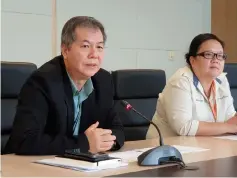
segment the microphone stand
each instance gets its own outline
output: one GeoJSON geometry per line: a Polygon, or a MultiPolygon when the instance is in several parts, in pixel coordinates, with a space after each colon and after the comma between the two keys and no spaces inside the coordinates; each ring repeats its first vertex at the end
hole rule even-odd
{"type": "Polygon", "coordinates": [[[124,100],[123,99],[122,104],[126,109],[127,110],[131,110],[142,117],[142,118],[146,120],[155,127],[159,135],[160,141],[160,146],[150,149],[144,152],[140,155],[138,157],[138,165],[143,166],[153,166],[167,164],[174,163],[178,163],[180,166],[184,168],[185,166],[185,162],[184,164],[183,159],[181,153],[180,154],[179,150],[172,146],[166,145],[164,145],[162,136],[160,130],[156,124],[151,121],[146,117],[131,106],[127,101],[124,100]]]}

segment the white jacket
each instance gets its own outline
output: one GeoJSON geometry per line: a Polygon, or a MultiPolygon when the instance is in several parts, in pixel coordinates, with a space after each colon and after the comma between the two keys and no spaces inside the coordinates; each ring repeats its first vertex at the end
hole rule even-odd
{"type": "MultiPolygon", "coordinates": [[[[180,69],[170,78],[165,87],[162,93],[159,94],[159,98],[157,104],[156,112],[153,118],[153,122],[158,125],[164,137],[170,136],[179,135],[196,135],[197,130],[199,125],[199,121],[215,122],[212,112],[208,103],[208,100],[200,83],[197,77],[196,77],[188,66],[180,69]]],[[[234,116],[236,112],[233,105],[233,99],[230,92],[230,88],[225,73],[223,73],[215,79],[216,89],[217,118],[216,122],[224,122],[234,116]]],[[[150,125],[147,134],[147,138],[152,138],[157,137],[157,132],[154,127],[155,126],[150,125]]]]}

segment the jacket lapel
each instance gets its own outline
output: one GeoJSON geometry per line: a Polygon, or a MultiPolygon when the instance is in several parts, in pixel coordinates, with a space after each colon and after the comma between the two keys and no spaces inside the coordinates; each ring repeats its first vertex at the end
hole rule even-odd
{"type": "Polygon", "coordinates": [[[82,102],[82,111],[81,115],[80,126],[79,133],[84,133],[85,130],[90,126],[100,119],[99,116],[96,116],[95,113],[98,113],[99,108],[98,99],[98,89],[99,87],[97,86],[98,84],[96,80],[95,81],[96,75],[92,77],[91,77],[94,89],[93,91],[84,102],[82,102]]]}
{"type": "Polygon", "coordinates": [[[82,102],[82,108],[81,112],[82,111],[81,115],[80,126],[79,133],[84,133],[87,128],[96,122],[92,119],[96,117],[93,117],[93,116],[95,112],[95,101],[94,103],[95,99],[95,93],[94,90],[84,102],[82,102]]]}
{"type": "Polygon", "coordinates": [[[74,110],[73,95],[72,91],[71,84],[66,71],[64,62],[62,57],[61,61],[60,59],[60,63],[62,70],[63,83],[64,91],[64,99],[67,109],[67,131],[71,137],[72,134],[73,136],[73,130],[74,114],[74,110]]]}

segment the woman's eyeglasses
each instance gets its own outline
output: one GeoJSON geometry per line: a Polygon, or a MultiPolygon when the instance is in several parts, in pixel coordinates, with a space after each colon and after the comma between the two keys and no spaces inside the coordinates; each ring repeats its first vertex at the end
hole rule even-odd
{"type": "Polygon", "coordinates": [[[225,54],[220,53],[216,53],[208,51],[206,51],[196,54],[196,56],[201,56],[205,58],[206,59],[214,59],[215,58],[221,61],[225,61],[227,59],[227,55],[225,54]]]}

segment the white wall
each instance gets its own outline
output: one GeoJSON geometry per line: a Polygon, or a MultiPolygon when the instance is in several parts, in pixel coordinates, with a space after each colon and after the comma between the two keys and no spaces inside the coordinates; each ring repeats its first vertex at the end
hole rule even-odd
{"type": "Polygon", "coordinates": [[[1,60],[6,61],[16,61],[33,62],[39,66],[45,62],[49,60],[52,54],[51,35],[51,0],[2,0],[1,14],[2,16],[2,26],[1,33],[2,39],[1,44],[2,42],[1,60]]]}
{"type": "Polygon", "coordinates": [[[206,32],[210,32],[211,22],[210,23],[211,7],[210,0],[99,0],[101,1],[93,0],[66,0],[57,0],[57,19],[58,55],[60,52],[60,47],[59,49],[61,29],[66,21],[73,16],[82,15],[86,15],[93,16],[100,20],[104,25],[107,31],[108,39],[106,46],[106,55],[104,60],[103,67],[109,70],[132,68],[150,68],[165,69],[168,77],[178,68],[185,65],[184,54],[188,49],[188,45],[194,36],[200,33],[206,32]],[[174,59],[169,61],[168,57],[169,51],[174,51],[174,59]]]}
{"type": "MultiPolygon", "coordinates": [[[[185,65],[184,54],[188,49],[188,45],[194,36],[200,33],[211,31],[211,4],[210,0],[98,0],[57,0],[57,4],[56,8],[57,12],[57,54],[60,54],[60,40],[61,30],[66,21],[73,16],[84,15],[93,16],[101,21],[104,25],[107,31],[108,39],[106,46],[106,55],[104,60],[103,67],[108,70],[112,70],[130,68],[148,68],[165,69],[168,77],[178,68],[185,65]],[[168,56],[170,51],[174,52],[174,59],[169,61],[168,56]]],[[[2,0],[2,53],[1,60],[16,61],[27,61],[36,63],[39,66],[50,59],[52,55],[51,34],[52,12],[52,5],[51,0],[2,0]]]]}

